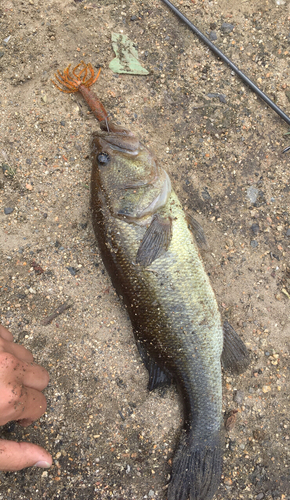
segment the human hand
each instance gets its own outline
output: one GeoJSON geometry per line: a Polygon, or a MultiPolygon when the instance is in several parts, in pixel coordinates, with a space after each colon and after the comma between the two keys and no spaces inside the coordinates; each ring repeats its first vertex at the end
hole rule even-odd
{"type": "MultiPolygon", "coordinates": [[[[32,353],[24,347],[13,342],[13,336],[7,329],[0,325],[0,426],[12,420],[16,420],[20,425],[25,426],[30,425],[33,421],[38,419],[46,410],[47,405],[45,397],[41,391],[48,385],[49,377],[48,372],[42,367],[34,363],[32,353]]],[[[21,442],[19,443],[8,440],[0,439],[0,471],[15,471],[32,465],[44,468],[49,467],[52,463],[51,455],[41,447],[27,442],[21,442]]]]}

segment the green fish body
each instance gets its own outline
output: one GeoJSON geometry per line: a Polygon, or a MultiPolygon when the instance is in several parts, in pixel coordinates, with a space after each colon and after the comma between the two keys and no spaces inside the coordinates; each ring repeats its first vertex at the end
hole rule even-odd
{"type": "Polygon", "coordinates": [[[168,500],[208,500],[212,498],[220,482],[222,462],[222,398],[221,359],[223,347],[223,327],[215,296],[206,273],[187,217],[171,185],[168,175],[157,163],[153,155],[136,138],[132,133],[110,123],[111,132],[105,132],[106,124],[101,124],[103,131],[95,134],[93,141],[93,165],[91,187],[91,200],[94,229],[103,260],[117,291],[122,297],[129,313],[139,351],[149,371],[149,390],[174,379],[179,389],[184,403],[184,425],[173,461],[172,477],[168,490],[168,500]]]}

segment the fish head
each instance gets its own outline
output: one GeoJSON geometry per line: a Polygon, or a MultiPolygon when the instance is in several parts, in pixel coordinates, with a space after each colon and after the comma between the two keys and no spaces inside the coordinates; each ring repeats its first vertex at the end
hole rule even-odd
{"type": "MultiPolygon", "coordinates": [[[[157,165],[154,155],[131,133],[122,128],[118,127],[109,132],[102,131],[94,134],[93,139],[93,158],[92,189],[96,188],[104,194],[102,198],[113,215],[138,223],[149,216],[153,216],[156,211],[166,203],[171,190],[171,184],[167,173],[157,165]]],[[[94,194],[92,190],[92,198],[94,194]]]]}

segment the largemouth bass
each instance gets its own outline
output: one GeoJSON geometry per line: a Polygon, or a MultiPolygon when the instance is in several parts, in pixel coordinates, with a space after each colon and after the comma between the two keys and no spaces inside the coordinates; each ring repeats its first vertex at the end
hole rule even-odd
{"type": "Polygon", "coordinates": [[[138,348],[149,372],[149,390],[174,379],[179,389],[184,403],[184,425],[173,461],[172,477],[168,489],[168,500],[210,500],[218,488],[221,476],[223,443],[222,434],[222,381],[221,358],[227,367],[240,373],[248,364],[248,353],[243,343],[227,322],[223,327],[214,293],[203,265],[192,229],[195,225],[187,217],[172,187],[167,173],[159,166],[151,152],[142,145],[134,134],[104,120],[101,124],[102,131],[94,134],[93,143],[93,165],[91,183],[91,202],[94,229],[103,260],[114,286],[123,299],[131,320],[138,348]]]}

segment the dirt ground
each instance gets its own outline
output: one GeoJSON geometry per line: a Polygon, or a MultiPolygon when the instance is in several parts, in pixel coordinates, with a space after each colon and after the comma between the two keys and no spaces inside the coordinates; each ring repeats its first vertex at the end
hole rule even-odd
{"type": "MultiPolygon", "coordinates": [[[[54,465],[49,469],[0,474],[0,499],[68,499],[165,500],[174,448],[182,420],[181,407],[175,388],[147,393],[148,376],[137,353],[129,319],[111,284],[101,261],[92,229],[89,201],[91,133],[99,127],[80,95],[60,93],[50,81],[55,71],[85,60],[103,71],[94,89],[115,120],[131,128],[155,154],[170,175],[175,189],[186,208],[192,211],[204,229],[211,250],[203,256],[222,314],[238,331],[251,352],[252,366],[240,377],[224,375],[224,412],[237,411],[235,425],[226,431],[223,476],[216,500],[290,499],[289,398],[290,215],[289,156],[281,152],[290,142],[289,127],[174,17],[161,0],[77,0],[2,0],[0,11],[0,165],[0,321],[11,330],[16,340],[31,349],[37,361],[47,368],[52,379],[45,393],[49,403],[46,415],[26,430],[13,423],[2,428],[2,437],[40,443],[53,453],[54,465]],[[115,75],[108,67],[113,57],[111,33],[124,33],[135,43],[141,64],[149,71],[149,76],[115,75]],[[45,327],[41,322],[62,304],[71,306],[45,327]]],[[[289,57],[290,45],[290,1],[242,0],[175,0],[178,7],[287,113],[290,109],[289,57]]]]}

